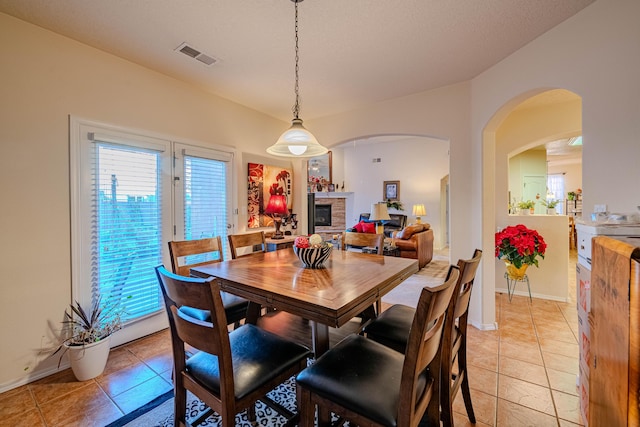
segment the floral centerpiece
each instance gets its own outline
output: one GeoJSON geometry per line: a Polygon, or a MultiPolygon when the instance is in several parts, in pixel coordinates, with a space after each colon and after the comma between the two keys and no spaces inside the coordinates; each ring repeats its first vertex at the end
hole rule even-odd
{"type": "Polygon", "coordinates": [[[543,238],[536,230],[532,230],[521,224],[514,226],[509,226],[495,234],[495,254],[496,258],[504,260],[507,265],[507,272],[512,279],[523,279],[527,266],[532,265],[538,266],[538,257],[543,259],[547,246],[543,238]]]}
{"type": "Polygon", "coordinates": [[[294,241],[293,249],[300,260],[307,268],[321,268],[329,257],[333,248],[332,244],[324,241],[320,235],[316,234],[312,234],[311,236],[298,236],[294,241]]]}

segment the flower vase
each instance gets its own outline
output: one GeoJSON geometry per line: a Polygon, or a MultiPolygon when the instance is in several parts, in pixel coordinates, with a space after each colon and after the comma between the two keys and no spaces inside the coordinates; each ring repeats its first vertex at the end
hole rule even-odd
{"type": "Polygon", "coordinates": [[[526,273],[527,267],[528,269],[528,264],[522,264],[521,268],[517,268],[512,264],[508,261],[505,261],[506,268],[507,272],[507,276],[512,280],[523,280],[526,273]]]}

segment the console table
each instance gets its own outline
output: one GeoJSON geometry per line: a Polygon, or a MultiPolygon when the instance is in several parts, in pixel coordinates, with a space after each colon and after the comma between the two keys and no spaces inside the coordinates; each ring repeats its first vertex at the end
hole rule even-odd
{"type": "Polygon", "coordinates": [[[285,235],[283,239],[277,239],[267,238],[265,239],[266,245],[266,251],[269,252],[293,247],[294,239],[299,236],[293,235],[285,235]]]}

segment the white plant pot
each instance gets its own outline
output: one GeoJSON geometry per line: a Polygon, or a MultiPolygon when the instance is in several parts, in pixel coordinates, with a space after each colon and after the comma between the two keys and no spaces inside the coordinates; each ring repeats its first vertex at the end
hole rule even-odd
{"type": "Polygon", "coordinates": [[[554,208],[547,208],[547,215],[556,215],[556,209],[554,208]]]}
{"type": "Polygon", "coordinates": [[[110,336],[97,342],[81,346],[67,346],[71,367],[75,377],[80,381],[85,381],[97,377],[104,371],[110,350],[110,336]]]}
{"type": "Polygon", "coordinates": [[[521,209],[520,211],[520,215],[529,215],[530,213],[529,209],[521,209]]]}

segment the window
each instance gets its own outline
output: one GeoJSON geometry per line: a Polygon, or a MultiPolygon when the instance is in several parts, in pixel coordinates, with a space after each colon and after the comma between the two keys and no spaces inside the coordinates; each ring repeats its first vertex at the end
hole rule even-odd
{"type": "Polygon", "coordinates": [[[231,184],[229,180],[232,155],[229,153],[192,147],[176,143],[175,154],[175,165],[176,218],[177,230],[176,239],[183,240],[190,240],[216,236],[220,236],[222,241],[225,259],[231,259],[227,238],[229,221],[231,184]]]}
{"type": "Polygon", "coordinates": [[[547,199],[552,199],[562,201],[556,207],[556,212],[559,214],[564,214],[564,205],[562,202],[564,199],[564,187],[565,187],[564,183],[565,179],[563,174],[548,174],[547,177],[547,182],[548,192],[547,199]]]}
{"type": "Polygon", "coordinates": [[[88,306],[99,298],[103,301],[120,300],[125,310],[125,328],[114,336],[112,345],[117,345],[159,330],[167,326],[164,304],[154,269],[159,264],[169,265],[167,241],[174,239],[187,239],[221,235],[226,243],[227,215],[229,208],[229,182],[232,154],[190,147],[167,140],[147,136],[72,118],[71,128],[72,238],[72,297],[84,306],[88,306]]]}

